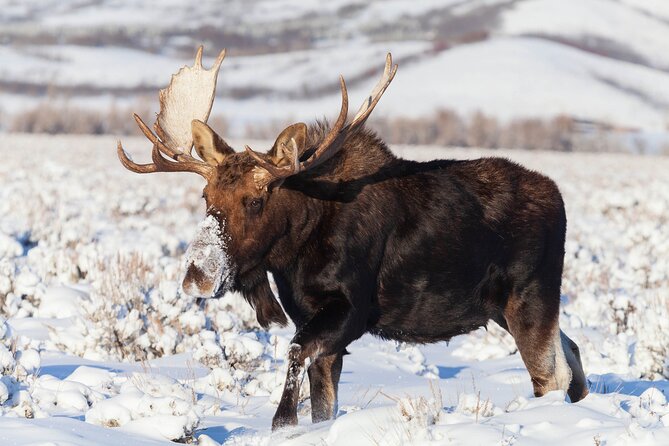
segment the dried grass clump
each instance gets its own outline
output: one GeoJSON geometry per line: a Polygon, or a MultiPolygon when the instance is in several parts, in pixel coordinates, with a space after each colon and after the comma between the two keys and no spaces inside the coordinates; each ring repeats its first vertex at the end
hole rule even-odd
{"type": "MultiPolygon", "coordinates": [[[[390,118],[373,120],[372,125],[387,142],[395,144],[454,146],[463,147],[488,148],[509,148],[533,150],[576,151],[624,151],[625,147],[616,136],[610,132],[607,126],[594,123],[580,126],[576,120],[568,116],[557,116],[551,119],[529,118],[520,118],[504,123],[479,111],[467,117],[450,110],[442,109],[430,116],[415,118],[390,118]]],[[[268,132],[257,132],[257,136],[266,136],[268,132]]]]}
{"type": "Polygon", "coordinates": [[[147,100],[141,100],[131,107],[120,107],[113,104],[106,110],[101,111],[77,106],[68,103],[64,103],[48,101],[14,115],[8,128],[9,132],[48,134],[80,134],[101,135],[105,134],[124,135],[137,134],[137,128],[131,117],[133,112],[143,115],[150,114],[147,100]]]}

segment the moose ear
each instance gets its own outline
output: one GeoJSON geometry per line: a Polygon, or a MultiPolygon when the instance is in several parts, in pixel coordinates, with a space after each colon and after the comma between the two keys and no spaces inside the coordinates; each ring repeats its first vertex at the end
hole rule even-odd
{"type": "Polygon", "coordinates": [[[193,120],[191,124],[194,148],[202,160],[211,165],[215,166],[223,162],[226,156],[235,152],[225,141],[204,122],[197,120],[193,120]]]}
{"type": "Polygon", "coordinates": [[[293,152],[297,149],[298,156],[302,154],[306,148],[307,132],[307,126],[303,123],[297,123],[289,126],[283,130],[277,138],[269,154],[272,160],[276,166],[290,165],[293,161],[293,152]]]}

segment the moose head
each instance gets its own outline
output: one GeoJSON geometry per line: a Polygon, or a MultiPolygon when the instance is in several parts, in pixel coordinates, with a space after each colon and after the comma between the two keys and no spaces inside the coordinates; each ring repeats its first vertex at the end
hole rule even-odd
{"type": "Polygon", "coordinates": [[[387,55],[383,75],[352,120],[348,121],[348,95],[344,79],[340,76],[341,106],[338,117],[325,137],[312,147],[308,143],[307,125],[303,123],[292,124],[280,133],[271,149],[266,153],[259,153],[246,146],[244,152],[236,152],[206,123],[214,100],[218,73],[225,56],[225,49],[220,53],[211,69],[204,69],[202,65],[202,47],[199,47],[193,66],[183,68],[173,75],[168,87],[160,91],[160,111],[152,132],[136,113],[135,119],[140,129],[153,145],[151,164],[137,164],[130,159],[119,141],[117,149],[121,163],[128,169],[137,173],[168,172],[192,172],[201,175],[207,182],[203,192],[207,216],[201,224],[188,252],[183,288],[189,295],[200,297],[219,297],[229,289],[240,290],[246,276],[257,277],[265,272],[263,261],[288,235],[289,228],[300,223],[293,221],[300,203],[292,194],[282,192],[282,185],[288,178],[308,173],[337,154],[346,139],[362,127],[395,75],[397,66],[393,65],[391,55],[387,55]],[[191,152],[194,147],[197,157],[191,152]]]}

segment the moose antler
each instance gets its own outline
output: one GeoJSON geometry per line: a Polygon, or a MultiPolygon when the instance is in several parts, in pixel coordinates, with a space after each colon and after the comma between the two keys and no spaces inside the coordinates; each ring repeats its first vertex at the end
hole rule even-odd
{"type": "Polygon", "coordinates": [[[197,50],[194,66],[185,66],[172,76],[169,86],[159,92],[160,108],[154,128],[156,133],[152,132],[136,113],[134,117],[141,131],[153,143],[151,164],[137,164],[130,159],[119,141],[117,147],[117,153],[122,164],[131,171],[138,173],[185,171],[197,173],[208,179],[214,169],[211,165],[191,156],[193,143],[191,125],[192,120],[207,121],[214,101],[218,73],[226,53],[225,49],[220,53],[211,69],[207,70],[202,67],[202,45],[197,50]],[[174,160],[169,162],[163,154],[174,160]]]}
{"type": "Polygon", "coordinates": [[[292,154],[293,159],[290,165],[279,167],[266,160],[248,146],[244,146],[246,150],[258,164],[254,175],[254,179],[258,188],[263,189],[275,181],[279,181],[322,164],[336,154],[341,148],[346,137],[355,133],[362,127],[392,80],[396,74],[397,66],[392,64],[392,56],[388,52],[383,75],[371,93],[365,100],[351,122],[346,125],[346,120],[348,112],[348,94],[344,79],[341,75],[340,80],[342,102],[339,117],[327,135],[307,160],[300,162],[297,147],[293,147],[292,154]]]}

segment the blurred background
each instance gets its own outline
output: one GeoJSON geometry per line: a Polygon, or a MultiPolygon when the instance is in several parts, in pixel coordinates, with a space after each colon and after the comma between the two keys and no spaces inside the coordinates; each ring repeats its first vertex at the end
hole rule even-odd
{"type": "Polygon", "coordinates": [[[229,49],[219,77],[218,96],[209,124],[229,138],[271,138],[289,122],[335,116],[339,108],[338,74],[344,74],[354,107],[373,86],[383,66],[385,53],[390,51],[401,68],[374,115],[372,124],[389,143],[453,145],[468,147],[504,147],[569,151],[615,151],[669,155],[669,2],[664,0],[329,0],[202,0],[195,5],[177,0],[0,0],[0,131],[36,133],[138,134],[130,115],[133,110],[149,120],[157,110],[157,93],[180,66],[191,64],[197,47],[203,43],[209,64],[221,48],[229,49]]]}

